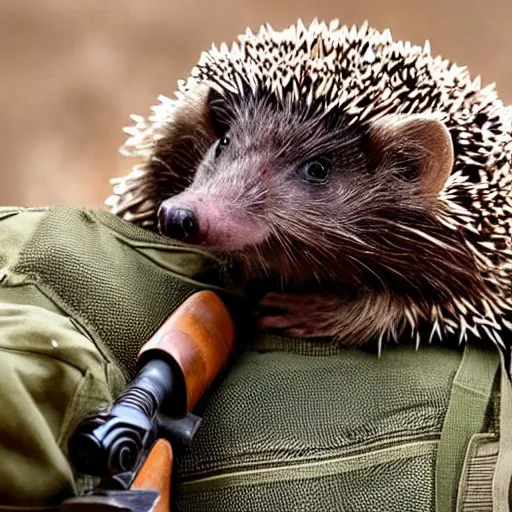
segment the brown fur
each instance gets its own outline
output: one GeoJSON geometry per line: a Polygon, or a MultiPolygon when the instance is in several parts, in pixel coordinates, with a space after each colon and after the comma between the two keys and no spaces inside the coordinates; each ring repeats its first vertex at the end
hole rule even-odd
{"type": "Polygon", "coordinates": [[[422,119],[397,131],[396,116],[374,124],[347,126],[341,113],[334,111],[324,116],[315,115],[310,108],[278,106],[268,98],[225,99],[204,95],[205,107],[195,110],[201,115],[199,124],[189,110],[160,144],[155,161],[163,161],[184,176],[193,176],[191,183],[180,195],[162,185],[160,197],[171,196],[163,205],[186,204],[195,208],[201,224],[211,226],[192,241],[224,254],[243,268],[248,279],[271,275],[321,289],[325,282],[334,283],[338,293],[318,296],[318,301],[298,299],[291,303],[286,295],[280,303],[275,299],[262,305],[286,307],[287,313],[263,320],[262,326],[284,328],[288,334],[330,336],[350,344],[362,342],[387,331],[405,328],[404,311],[414,303],[427,318],[434,304],[448,301],[468,288],[483,287],[473,256],[460,241],[458,234],[439,223],[434,214],[439,205],[435,197],[440,188],[438,174],[446,181],[453,160],[446,143],[439,145],[439,154],[433,153],[432,137],[436,140],[435,122],[422,119]],[[328,183],[321,185],[306,183],[296,173],[304,162],[326,155],[333,163],[328,183]],[[217,140],[205,151],[215,131],[218,139],[226,134],[230,137],[229,146],[215,157],[217,140]],[[179,144],[193,138],[196,151],[182,151],[179,144]],[[196,164],[201,148],[205,157],[196,164]]]}
{"type": "Polygon", "coordinates": [[[151,230],[159,224],[163,231],[219,252],[236,262],[247,278],[277,277],[277,290],[301,290],[304,295],[268,295],[261,303],[282,309],[279,314],[262,318],[262,326],[281,328],[285,334],[331,336],[346,344],[377,340],[455,340],[459,343],[476,337],[496,344],[508,358],[512,325],[511,262],[512,250],[512,108],[504,106],[492,86],[483,87],[466,69],[431,54],[428,42],[424,47],[393,39],[389,30],[380,32],[366,23],[359,27],[340,26],[337,19],[328,24],[315,21],[308,28],[300,21],[279,33],[268,27],[241,35],[230,49],[225,45],[203,53],[185,81],[179,81],[176,99],[161,97],[151,117],[134,116],[122,152],[143,160],[130,174],[115,181],[114,194],[106,201],[110,211],[151,230]],[[331,166],[331,175],[325,180],[325,165],[331,166]],[[233,141],[217,142],[227,134],[233,141]]]}

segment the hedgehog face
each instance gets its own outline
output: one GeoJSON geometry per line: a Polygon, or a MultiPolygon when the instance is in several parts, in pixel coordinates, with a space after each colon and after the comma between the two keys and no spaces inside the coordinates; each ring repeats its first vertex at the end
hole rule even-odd
{"type": "MultiPolygon", "coordinates": [[[[404,117],[390,116],[366,125],[348,125],[342,112],[334,110],[323,116],[314,115],[304,104],[283,105],[264,97],[243,100],[229,99],[221,103],[210,103],[209,121],[216,138],[206,151],[195,172],[192,184],[182,192],[164,201],[159,209],[160,229],[164,234],[248,260],[260,262],[265,271],[270,269],[284,276],[305,278],[334,277],[346,284],[402,288],[418,282],[424,291],[428,281],[435,290],[466,286],[467,281],[453,269],[462,258],[471,259],[436,221],[433,214],[437,197],[451,171],[453,156],[450,136],[442,123],[425,117],[404,117]]],[[[472,267],[469,260],[464,269],[472,267]]]]}
{"type": "Polygon", "coordinates": [[[198,166],[192,184],[182,193],[165,202],[162,209],[164,233],[177,235],[172,210],[186,206],[193,214],[198,229],[193,232],[180,232],[188,241],[227,251],[241,250],[245,247],[268,242],[270,237],[280,235],[280,219],[285,212],[297,219],[307,214],[307,210],[315,210],[319,232],[322,225],[321,218],[326,215],[333,200],[342,206],[344,191],[352,188],[351,181],[360,181],[366,169],[361,136],[356,130],[347,128],[338,116],[328,119],[309,118],[306,111],[278,106],[268,101],[254,99],[249,102],[229,105],[229,121],[220,123],[216,118],[212,121],[217,137],[198,166]]]}
{"type": "Polygon", "coordinates": [[[280,235],[280,218],[285,211],[297,219],[305,214],[305,204],[317,208],[317,219],[328,213],[326,206],[350,187],[349,181],[360,178],[365,166],[361,135],[357,131],[348,129],[338,116],[326,119],[308,117],[307,109],[285,107],[274,104],[266,99],[253,99],[242,103],[234,100],[222,107],[222,112],[210,111],[210,123],[216,136],[194,173],[193,182],[184,192],[165,201],[161,210],[163,232],[223,251],[241,250],[248,246],[266,244],[271,237],[280,235]],[[186,232],[176,225],[174,210],[186,207],[195,218],[196,230],[186,232]]]}

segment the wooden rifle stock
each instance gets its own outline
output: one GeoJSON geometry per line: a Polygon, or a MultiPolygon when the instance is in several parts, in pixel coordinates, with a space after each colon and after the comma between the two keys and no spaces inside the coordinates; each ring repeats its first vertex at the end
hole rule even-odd
{"type": "Polygon", "coordinates": [[[189,443],[196,429],[199,419],[190,412],[224,366],[233,348],[235,332],[233,321],[221,299],[212,291],[201,291],[188,298],[161,326],[139,352],[138,363],[138,374],[116,401],[110,411],[89,416],[78,426],[70,440],[69,449],[70,459],[79,472],[103,477],[101,483],[89,494],[67,500],[60,507],[62,512],[121,510],[128,512],[166,512],[170,510],[170,489],[173,452],[170,441],[162,438],[163,431],[174,442],[189,443]],[[177,419],[172,421],[161,413],[177,419]]]}
{"type": "Polygon", "coordinates": [[[184,396],[187,400],[182,405],[182,411],[176,410],[177,405],[172,399],[169,404],[173,416],[181,415],[192,410],[195,405],[207,389],[226,361],[233,348],[234,340],[234,324],[224,304],[217,295],[209,291],[201,291],[188,298],[168,319],[162,326],[140,350],[138,362],[140,366],[154,357],[160,356],[169,357],[178,365],[184,378],[184,396]]]}
{"type": "Polygon", "coordinates": [[[152,512],[170,512],[171,484],[171,475],[173,459],[172,447],[168,441],[164,439],[158,439],[135,478],[131,488],[137,490],[156,490],[159,494],[159,498],[152,512]]]}

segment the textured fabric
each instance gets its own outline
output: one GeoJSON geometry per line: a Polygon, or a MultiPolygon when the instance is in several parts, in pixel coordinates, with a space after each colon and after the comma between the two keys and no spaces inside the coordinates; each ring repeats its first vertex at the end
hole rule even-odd
{"type": "Polygon", "coordinates": [[[71,432],[85,412],[108,405],[114,395],[121,391],[124,380],[117,369],[118,376],[107,383],[106,363],[101,357],[93,343],[81,334],[68,318],[46,309],[35,306],[10,304],[3,302],[0,307],[0,408],[2,412],[0,424],[0,505],[55,506],[64,498],[77,492],[77,482],[66,458],[66,446],[71,432]]]}
{"type": "Polygon", "coordinates": [[[502,368],[501,377],[501,423],[503,426],[500,438],[500,443],[495,472],[493,480],[493,498],[494,510],[497,512],[510,512],[512,505],[512,384],[507,375],[507,371],[510,372],[510,368],[507,368],[507,364],[501,352],[500,354],[502,368]]]}
{"type": "Polygon", "coordinates": [[[435,452],[433,446],[427,446],[423,453],[406,456],[400,450],[396,451],[394,460],[391,456],[384,460],[370,457],[359,464],[350,461],[335,470],[333,474],[319,475],[315,468],[311,475],[296,474],[294,480],[276,472],[260,482],[249,482],[249,476],[240,474],[238,481],[229,479],[206,483],[203,493],[199,492],[179,496],[177,510],[187,510],[197,512],[227,512],[232,511],[243,512],[285,512],[306,511],[316,512],[339,511],[362,512],[426,512],[432,509],[433,478],[432,469],[434,464],[435,452]]]}
{"type": "MultiPolygon", "coordinates": [[[[177,454],[175,498],[177,511],[327,510],[434,511],[437,449],[462,351],[428,345],[417,351],[407,346],[386,347],[380,360],[373,352],[341,350],[332,344],[262,336],[233,362],[229,372],[208,394],[203,422],[192,449],[177,454]]],[[[66,458],[65,444],[75,424],[86,413],[110,403],[133,372],[138,349],[174,309],[198,289],[209,288],[220,294],[242,327],[246,303],[227,269],[211,255],[164,239],[103,212],[66,208],[50,208],[37,210],[0,209],[0,373],[0,405],[5,412],[0,427],[0,507],[9,503],[23,508],[50,505],[83,489],[84,480],[76,480],[66,458]]],[[[489,410],[478,409],[476,421],[494,429],[498,416],[490,400],[489,410]]],[[[485,373],[476,368],[475,380],[485,373]]]]}
{"type": "Polygon", "coordinates": [[[13,261],[4,266],[4,286],[22,283],[33,283],[65,312],[81,324],[108,358],[113,357],[129,375],[133,375],[135,361],[140,346],[177,306],[194,292],[206,287],[222,292],[221,286],[230,287],[229,274],[212,258],[199,251],[171,245],[158,236],[124,222],[102,211],[88,211],[69,208],[54,208],[42,213],[21,213],[16,217],[9,217],[0,224],[0,237],[7,239],[23,229],[30,221],[23,218],[38,217],[37,230],[21,244],[14,245],[20,252],[9,256],[13,261]]]}
{"type": "MultiPolygon", "coordinates": [[[[337,356],[304,356],[281,352],[249,353],[240,359],[220,387],[210,397],[203,422],[192,450],[179,459],[178,511],[328,510],[423,511],[435,510],[435,465],[437,448],[450,398],[453,380],[461,364],[461,352],[440,347],[426,346],[416,352],[412,347],[390,347],[383,351],[381,359],[361,351],[338,351],[337,356]]],[[[486,411],[474,411],[475,421],[483,421],[486,411]]]]}
{"type": "Polygon", "coordinates": [[[31,209],[0,209],[0,376],[0,410],[4,411],[0,424],[0,507],[16,506],[21,508],[58,505],[61,500],[82,491],[88,479],[73,473],[66,457],[67,442],[72,431],[83,416],[101,407],[107,407],[121,390],[134,368],[136,356],[141,345],[185,298],[201,288],[211,288],[229,298],[218,285],[224,284],[227,290],[230,284],[226,270],[213,258],[180,246],[172,246],[163,239],[105,213],[68,208],[31,209]]]}
{"type": "Polygon", "coordinates": [[[493,479],[496,467],[499,447],[499,442],[493,434],[476,434],[472,439],[469,446],[460,481],[456,512],[493,512],[493,498],[492,494],[493,486],[493,479]]]}
{"type": "Polygon", "coordinates": [[[499,354],[470,345],[467,345],[461,364],[453,382],[449,406],[445,418],[437,456],[436,469],[436,512],[450,512],[456,504],[458,483],[460,479],[465,453],[473,436],[481,432],[484,427],[488,405],[499,366],[499,354]]]}

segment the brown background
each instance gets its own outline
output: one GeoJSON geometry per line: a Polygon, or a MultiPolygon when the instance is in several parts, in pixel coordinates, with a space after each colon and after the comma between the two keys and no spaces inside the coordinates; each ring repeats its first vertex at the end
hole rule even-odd
{"type": "Polygon", "coordinates": [[[0,0],[0,174],[0,205],[12,204],[23,205],[60,204],[100,206],[109,191],[108,178],[127,172],[133,162],[118,155],[117,150],[125,138],[121,128],[129,123],[129,113],[147,113],[159,94],[172,94],[177,79],[185,78],[201,52],[215,42],[230,41],[248,25],[254,29],[267,20],[276,28],[282,28],[301,17],[308,23],[315,16],[327,20],[337,16],[345,24],[359,23],[366,19],[378,29],[390,28],[395,38],[421,43],[427,38],[431,40],[433,51],[469,67],[473,75],[481,74],[484,82],[495,81],[504,101],[512,104],[512,0],[352,0],[216,0],[0,0]]]}

